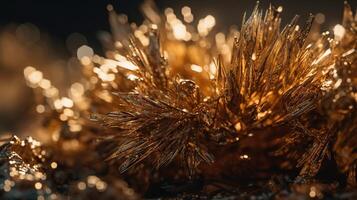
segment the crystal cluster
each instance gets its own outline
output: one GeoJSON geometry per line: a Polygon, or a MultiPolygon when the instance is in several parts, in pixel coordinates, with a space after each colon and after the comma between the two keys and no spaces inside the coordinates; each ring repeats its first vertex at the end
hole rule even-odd
{"type": "Polygon", "coordinates": [[[231,28],[227,34],[215,31],[216,19],[210,15],[196,21],[190,7],[183,7],[181,20],[170,7],[161,15],[150,0],[142,6],[145,19],[141,25],[127,22],[127,16],[116,14],[112,6],[108,6],[112,35],[104,34],[100,37],[106,50],[104,57],[94,54],[90,47],[85,46],[78,49],[78,58],[83,66],[81,74],[64,95],[38,70],[33,67],[25,67],[24,74],[27,82],[38,94],[41,103],[35,107],[37,112],[44,116],[43,134],[38,137],[44,142],[43,146],[29,138],[23,141],[15,137],[1,147],[2,165],[4,197],[17,194],[9,191],[25,178],[34,188],[40,198],[63,198],[69,196],[81,199],[101,198],[138,199],[142,195],[146,197],[172,195],[182,198],[223,198],[227,196],[246,198],[253,196],[267,198],[274,196],[279,199],[304,197],[319,198],[330,197],[335,198],[356,197],[357,143],[356,129],[357,73],[357,19],[346,2],[342,24],[335,25],[333,34],[328,32],[320,33],[310,29],[316,22],[311,15],[304,26],[298,25],[298,17],[293,18],[289,24],[282,28],[280,15],[282,8],[269,7],[266,11],[262,11],[256,6],[251,15],[243,21],[240,29],[231,28]]]}

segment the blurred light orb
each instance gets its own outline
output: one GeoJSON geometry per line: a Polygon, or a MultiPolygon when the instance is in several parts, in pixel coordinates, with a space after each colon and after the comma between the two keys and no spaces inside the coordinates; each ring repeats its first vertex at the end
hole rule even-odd
{"type": "Polygon", "coordinates": [[[342,39],[346,31],[344,27],[342,25],[338,24],[333,28],[333,30],[335,38],[335,40],[339,41],[340,40],[342,39]]]}
{"type": "Polygon", "coordinates": [[[66,40],[66,46],[69,51],[73,53],[76,53],[76,50],[81,46],[87,44],[87,40],[86,37],[79,33],[71,33],[66,40]]]}
{"type": "Polygon", "coordinates": [[[77,53],[77,57],[80,61],[83,57],[87,56],[88,57],[92,57],[94,54],[94,52],[92,48],[86,45],[82,45],[82,46],[78,48],[77,53]]]}
{"type": "Polygon", "coordinates": [[[18,26],[16,30],[16,37],[21,41],[27,45],[31,45],[35,43],[40,40],[40,32],[38,28],[34,25],[30,23],[26,23],[18,26]]]}
{"type": "Polygon", "coordinates": [[[325,21],[325,15],[321,13],[317,13],[315,17],[315,19],[316,23],[321,24],[323,24],[325,21]]]}

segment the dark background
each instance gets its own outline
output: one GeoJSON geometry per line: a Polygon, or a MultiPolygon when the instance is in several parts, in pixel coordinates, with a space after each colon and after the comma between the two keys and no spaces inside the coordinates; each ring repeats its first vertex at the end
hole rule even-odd
{"type": "MultiPolygon", "coordinates": [[[[37,26],[42,32],[46,32],[52,37],[63,43],[69,35],[74,32],[80,33],[86,37],[89,44],[97,48],[100,46],[97,39],[97,32],[101,30],[109,30],[108,19],[106,5],[112,4],[117,12],[128,14],[129,21],[136,22],[140,22],[142,18],[139,7],[144,0],[49,0],[45,1],[33,0],[1,0],[0,9],[0,28],[12,23],[19,24],[28,22],[37,26]]],[[[178,14],[184,5],[191,6],[195,19],[211,14],[216,17],[218,28],[224,30],[230,25],[234,24],[239,25],[241,21],[244,11],[250,12],[257,1],[251,0],[183,0],[178,1],[168,0],[157,0],[156,3],[161,10],[167,7],[172,7],[178,14]]],[[[300,21],[304,21],[310,13],[325,13],[326,21],[323,25],[323,29],[327,30],[331,30],[333,25],[340,22],[342,16],[343,4],[343,0],[273,0],[269,1],[260,1],[261,8],[267,8],[270,3],[276,6],[283,6],[283,23],[287,23],[294,15],[299,14],[301,17],[300,21]]],[[[357,1],[351,0],[348,3],[355,9],[357,5],[357,1]]]]}

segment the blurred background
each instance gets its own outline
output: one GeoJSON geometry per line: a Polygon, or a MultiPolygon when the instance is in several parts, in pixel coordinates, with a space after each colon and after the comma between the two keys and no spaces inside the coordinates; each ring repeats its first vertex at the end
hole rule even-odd
{"type": "MultiPolygon", "coordinates": [[[[88,1],[72,0],[49,1],[31,0],[2,0],[0,7],[0,132],[26,132],[23,124],[32,123],[36,112],[33,102],[36,100],[31,89],[26,86],[23,76],[23,69],[30,65],[42,70],[49,79],[59,88],[67,88],[77,77],[80,66],[77,60],[77,50],[84,45],[91,47],[97,54],[104,54],[97,34],[110,31],[106,6],[111,3],[117,12],[127,14],[129,21],[139,23],[143,20],[139,9],[144,0],[92,0],[88,1]]],[[[156,4],[161,11],[168,7],[172,8],[176,13],[180,13],[182,6],[190,6],[196,20],[211,14],[216,18],[216,30],[226,32],[232,24],[240,26],[244,12],[250,13],[257,2],[253,0],[182,0],[178,1],[156,0],[156,4]]],[[[260,2],[261,8],[266,9],[270,4],[283,7],[283,24],[288,23],[296,14],[300,14],[300,23],[304,23],[310,13],[315,15],[315,20],[322,30],[332,30],[335,25],[341,22],[344,2],[340,0],[273,0],[260,2]]],[[[349,3],[354,10],[357,6],[357,1],[350,0],[349,3]]]]}

